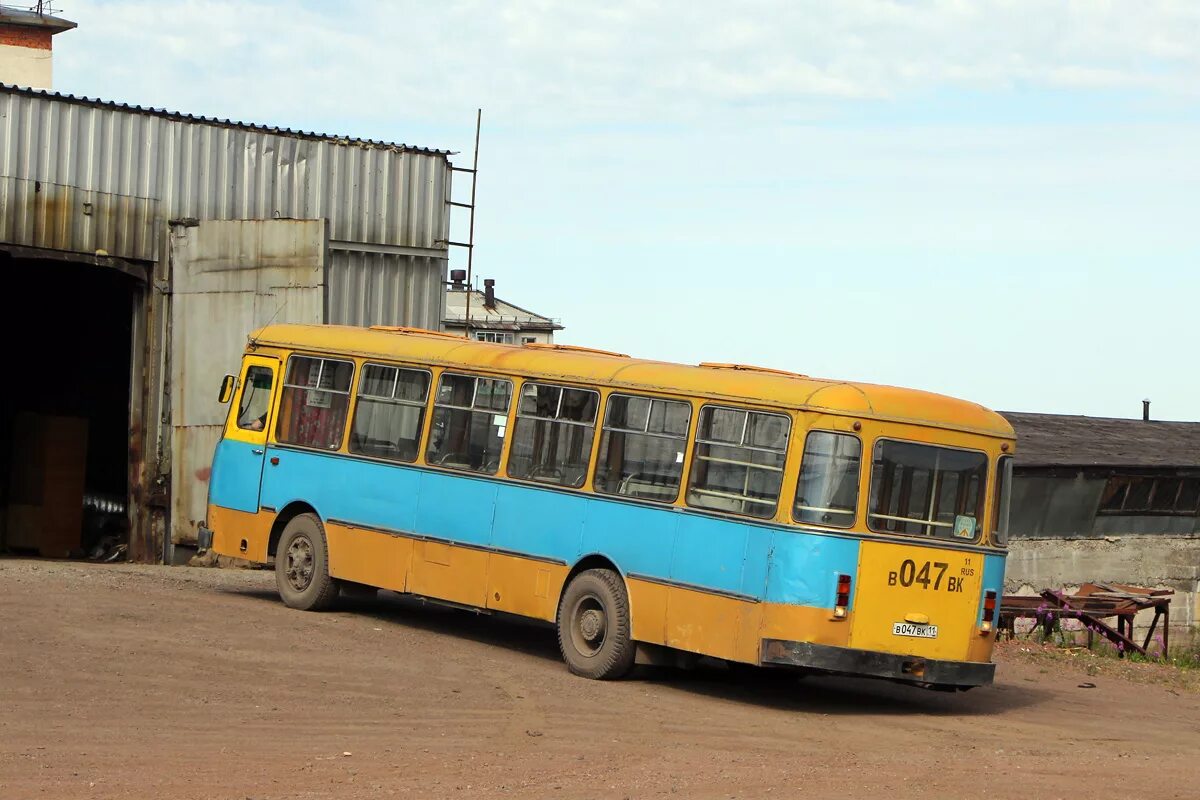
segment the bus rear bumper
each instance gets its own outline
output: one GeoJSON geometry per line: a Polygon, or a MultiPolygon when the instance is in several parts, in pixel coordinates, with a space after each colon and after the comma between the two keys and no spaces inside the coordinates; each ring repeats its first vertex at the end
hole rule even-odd
{"type": "Polygon", "coordinates": [[[802,642],[764,638],[762,642],[762,664],[787,666],[838,674],[882,678],[930,687],[949,688],[967,688],[992,684],[996,666],[992,663],[985,663],[942,660],[802,642]]]}

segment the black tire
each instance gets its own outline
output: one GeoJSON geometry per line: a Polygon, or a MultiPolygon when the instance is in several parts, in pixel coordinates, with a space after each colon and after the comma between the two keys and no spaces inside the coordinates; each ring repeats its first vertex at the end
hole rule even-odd
{"type": "Polygon", "coordinates": [[[615,572],[605,569],[591,569],[578,574],[566,588],[560,600],[557,616],[558,641],[563,658],[572,673],[588,678],[603,680],[619,679],[629,673],[634,664],[636,645],[632,639],[628,596],[622,580],[615,572]]]}
{"type": "Polygon", "coordinates": [[[278,593],[285,604],[296,609],[317,611],[329,608],[338,597],[339,585],[328,573],[328,548],[321,521],[315,514],[300,514],[289,521],[280,538],[275,557],[275,570],[278,593]]]}

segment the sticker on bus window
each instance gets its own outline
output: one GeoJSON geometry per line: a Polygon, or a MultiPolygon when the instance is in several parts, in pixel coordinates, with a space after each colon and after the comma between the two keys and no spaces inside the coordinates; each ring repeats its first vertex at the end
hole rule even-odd
{"type": "Polygon", "coordinates": [[[502,428],[505,427],[507,418],[506,415],[497,414],[493,416],[493,424],[502,428]]]}
{"type": "Polygon", "coordinates": [[[683,462],[684,454],[683,452],[677,452],[675,463],[681,463],[683,462]]]}
{"type": "Polygon", "coordinates": [[[974,517],[966,515],[957,515],[955,519],[953,534],[956,538],[973,539],[975,535],[976,525],[976,521],[974,517]]]}

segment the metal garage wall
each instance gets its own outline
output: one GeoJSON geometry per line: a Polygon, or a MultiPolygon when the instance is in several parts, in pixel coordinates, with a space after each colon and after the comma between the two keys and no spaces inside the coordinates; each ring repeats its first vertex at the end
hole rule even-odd
{"type": "MultiPolygon", "coordinates": [[[[166,357],[180,340],[195,342],[197,335],[229,337],[219,350],[243,341],[259,317],[219,308],[220,333],[189,316],[191,304],[172,316],[167,309],[169,293],[200,294],[173,284],[167,265],[168,224],[234,220],[327,220],[323,304],[315,320],[352,324],[397,324],[438,328],[443,313],[442,285],[447,267],[451,167],[448,152],[232,122],[0,85],[0,242],[72,252],[110,254],[155,264],[144,320],[146,396],[142,427],[131,425],[131,437],[144,431],[145,473],[133,489],[131,506],[157,509],[135,523],[144,543],[167,538],[160,511],[167,474],[181,495],[170,500],[174,531],[168,538],[183,540],[197,514],[199,492],[183,488],[185,476],[205,467],[213,452],[206,434],[195,433],[225,411],[215,403],[206,367],[198,372],[166,357]]],[[[260,265],[237,259],[235,269],[256,271],[260,265]]]]}
{"type": "MultiPolygon", "coordinates": [[[[161,258],[161,252],[144,246],[147,224],[161,232],[167,220],[190,218],[202,220],[263,219],[328,219],[335,255],[330,264],[330,321],[354,324],[365,322],[438,327],[441,295],[428,287],[445,279],[449,225],[450,167],[448,152],[249,125],[0,85],[0,186],[2,191],[21,192],[12,181],[41,182],[80,191],[118,196],[127,207],[115,210],[137,245],[137,257],[161,258]],[[374,291],[368,298],[353,293],[363,289],[374,291]]],[[[84,201],[99,211],[118,201],[79,197],[74,202],[81,218],[84,201]]],[[[32,233],[34,217],[25,228],[32,233]]]]}
{"type": "Polygon", "coordinates": [[[222,375],[237,372],[248,332],[271,322],[318,323],[323,317],[327,241],[325,220],[266,220],[262,221],[210,221],[191,226],[176,226],[171,233],[170,383],[171,459],[171,538],[174,543],[195,543],[198,524],[205,519],[210,463],[228,409],[215,400],[222,375]]]}

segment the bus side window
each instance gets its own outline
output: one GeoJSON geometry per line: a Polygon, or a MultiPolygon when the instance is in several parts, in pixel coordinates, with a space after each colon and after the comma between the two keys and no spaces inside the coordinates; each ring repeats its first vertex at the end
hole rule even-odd
{"type": "Polygon", "coordinates": [[[336,450],[340,447],[347,417],[351,384],[354,366],[353,362],[294,355],[289,358],[278,418],[276,437],[279,442],[327,450],[336,450]]]}
{"type": "Polygon", "coordinates": [[[851,527],[854,523],[858,498],[861,455],[861,442],[854,435],[815,430],[807,434],[792,516],[796,522],[817,524],[835,527],[851,527]]]}
{"type": "Polygon", "coordinates": [[[590,457],[599,402],[598,391],[534,383],[525,383],[522,388],[508,465],[508,476],[577,488],[583,485],[590,457]]]}
{"type": "Polygon", "coordinates": [[[692,406],[686,402],[613,393],[609,396],[600,442],[594,488],[597,492],[673,503],[678,495],[692,406]]]}
{"type": "Polygon", "coordinates": [[[1013,456],[1001,456],[997,463],[997,475],[992,516],[992,534],[993,544],[1000,546],[1007,546],[1009,537],[1010,507],[1012,486],[1013,456]]]}
{"type": "Polygon", "coordinates": [[[505,435],[512,388],[511,381],[448,373],[442,373],[435,398],[432,426],[426,456],[427,463],[448,468],[495,474],[498,470],[505,435]]]}
{"type": "Polygon", "coordinates": [[[791,420],[786,416],[719,406],[704,406],[700,413],[687,498],[689,506],[765,518],[773,516],[778,503],[791,420]]]}
{"type": "Polygon", "coordinates": [[[262,431],[267,423],[273,379],[273,369],[263,366],[250,366],[247,371],[242,391],[237,418],[237,426],[243,430],[262,431]]]}
{"type": "Polygon", "coordinates": [[[358,397],[350,439],[349,448],[350,452],[405,462],[416,461],[423,427],[430,377],[428,371],[368,363],[364,365],[360,378],[358,397]]]}

